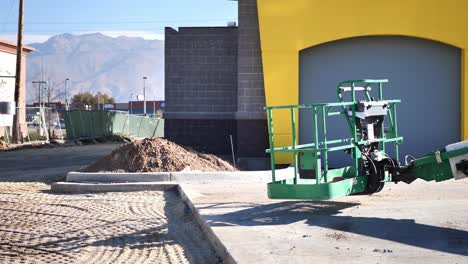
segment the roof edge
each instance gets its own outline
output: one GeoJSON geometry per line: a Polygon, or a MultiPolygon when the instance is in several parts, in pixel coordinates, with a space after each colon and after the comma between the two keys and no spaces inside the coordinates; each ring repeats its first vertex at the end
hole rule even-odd
{"type": "MultiPolygon", "coordinates": [[[[5,40],[1,40],[0,38],[0,45],[7,46],[7,47],[16,49],[17,48],[17,44],[13,42],[5,40]]],[[[23,48],[23,52],[27,52],[28,53],[36,50],[35,48],[25,45],[23,45],[22,48],[23,48]]]]}

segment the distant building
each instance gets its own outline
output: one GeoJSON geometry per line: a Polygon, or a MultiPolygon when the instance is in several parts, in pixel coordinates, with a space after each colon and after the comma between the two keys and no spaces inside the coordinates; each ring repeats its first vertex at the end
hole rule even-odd
{"type": "MultiPolygon", "coordinates": [[[[15,83],[16,63],[16,44],[5,40],[0,40],[0,102],[14,102],[15,83]]],[[[27,54],[34,50],[34,48],[27,46],[23,46],[22,57],[22,81],[20,85],[19,95],[19,99],[16,103],[16,107],[19,107],[18,116],[20,133],[25,136],[27,132],[26,115],[26,58],[27,54]]],[[[8,115],[0,114],[0,136],[4,136],[5,132],[5,127],[12,127],[13,123],[13,115],[8,115]]]]}
{"type": "MultiPolygon", "coordinates": [[[[98,104],[91,106],[86,106],[85,104],[73,103],[70,105],[70,109],[85,109],[89,110],[122,111],[126,111],[131,114],[138,115],[144,115],[144,107],[143,101],[130,101],[127,103],[118,103],[98,104]]],[[[158,113],[158,111],[164,111],[164,101],[146,101],[146,111],[148,115],[154,115],[158,113]]]]}
{"type": "Polygon", "coordinates": [[[265,168],[269,163],[265,150],[268,146],[268,128],[264,108],[265,99],[259,30],[257,16],[256,0],[239,1],[238,15],[240,24],[229,23],[227,27],[193,27],[165,28],[165,98],[166,102],[165,121],[165,137],[179,144],[189,146],[199,151],[223,155],[231,155],[231,136],[239,166],[254,169],[265,168]]]}
{"type": "MultiPolygon", "coordinates": [[[[159,111],[163,111],[165,105],[164,101],[147,101],[146,104],[146,113],[149,115],[153,115],[157,113],[159,111]]],[[[128,110],[131,114],[140,115],[144,114],[144,102],[142,101],[130,101],[128,104],[128,110]]]]}
{"type": "MultiPolygon", "coordinates": [[[[165,98],[167,105],[165,116],[165,136],[170,140],[182,145],[189,146],[199,151],[223,155],[231,154],[230,135],[234,140],[238,137],[236,114],[238,106],[238,27],[197,27],[189,28],[181,27],[177,30],[166,27],[165,36],[165,98]]],[[[245,129],[249,130],[249,126],[245,125],[245,129]]]]}
{"type": "Polygon", "coordinates": [[[114,105],[114,109],[118,111],[129,111],[129,103],[115,103],[114,105]]]}
{"type": "MultiPolygon", "coordinates": [[[[61,110],[65,110],[65,104],[62,102],[54,102],[46,103],[48,102],[44,102],[42,103],[43,107],[56,109],[61,110]]],[[[38,102],[36,102],[29,106],[34,107],[38,107],[40,106],[38,102]]]]}
{"type": "Polygon", "coordinates": [[[106,111],[112,110],[116,110],[127,111],[129,110],[125,107],[128,103],[112,103],[88,105],[83,103],[71,103],[69,107],[70,110],[82,109],[91,110],[108,110],[106,111]]]}

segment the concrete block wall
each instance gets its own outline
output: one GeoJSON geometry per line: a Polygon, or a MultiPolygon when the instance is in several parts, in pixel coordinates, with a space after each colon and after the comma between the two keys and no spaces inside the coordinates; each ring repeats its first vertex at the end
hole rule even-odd
{"type": "Polygon", "coordinates": [[[259,158],[264,161],[267,156],[264,151],[268,146],[268,130],[265,111],[263,109],[265,102],[263,73],[257,7],[257,0],[238,0],[238,9],[239,27],[199,27],[181,28],[177,31],[171,28],[166,28],[165,35],[165,85],[166,89],[165,134],[167,138],[181,144],[190,146],[198,150],[219,154],[230,154],[229,135],[233,136],[235,142],[234,147],[241,164],[253,164],[252,160],[259,158]]]}
{"type": "Polygon", "coordinates": [[[205,27],[195,28],[181,28],[177,31],[171,28],[166,28],[165,37],[165,44],[166,98],[166,118],[174,119],[218,119],[233,118],[237,107],[237,42],[238,38],[237,27],[205,27]]]}
{"type": "Polygon", "coordinates": [[[199,151],[206,153],[212,153],[226,156],[230,156],[231,152],[230,135],[232,135],[234,143],[236,139],[236,125],[234,119],[165,119],[165,137],[172,141],[185,146],[189,146],[199,151]]]}
{"type": "MultiPolygon", "coordinates": [[[[237,127],[237,154],[242,159],[263,158],[267,157],[265,151],[268,146],[268,128],[266,118],[266,114],[263,108],[265,104],[264,83],[260,39],[257,5],[257,0],[238,0],[238,7],[239,34],[238,47],[238,108],[236,113],[237,127]]],[[[244,162],[238,161],[242,164],[244,162]]]]}
{"type": "Polygon", "coordinates": [[[262,120],[266,119],[266,115],[263,109],[265,105],[265,100],[261,51],[258,19],[257,4],[257,0],[239,0],[238,9],[239,30],[238,51],[238,110],[236,114],[236,119],[257,120],[262,120]]]}
{"type": "Polygon", "coordinates": [[[166,107],[164,115],[165,121],[165,137],[179,144],[191,147],[199,151],[223,155],[231,154],[230,135],[235,139],[236,133],[235,113],[237,109],[237,69],[238,31],[237,27],[190,27],[177,30],[166,28],[165,33],[165,101],[166,107]]]}

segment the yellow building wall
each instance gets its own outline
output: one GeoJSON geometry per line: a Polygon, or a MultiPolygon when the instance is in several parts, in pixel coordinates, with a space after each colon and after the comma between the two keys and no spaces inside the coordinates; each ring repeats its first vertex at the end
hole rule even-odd
{"type": "MultiPolygon", "coordinates": [[[[468,46],[468,0],[307,0],[257,0],[258,6],[260,34],[264,74],[266,103],[268,106],[290,104],[299,104],[299,51],[323,43],[352,37],[365,36],[385,36],[394,35],[416,37],[442,42],[457,47],[461,49],[461,126],[461,139],[468,139],[468,99],[467,84],[468,72],[466,53],[468,46]]],[[[276,111],[274,115],[275,141],[276,147],[280,146],[291,145],[290,112],[282,111],[276,111]]],[[[277,159],[279,163],[291,163],[291,156],[282,156],[277,159]]]]}

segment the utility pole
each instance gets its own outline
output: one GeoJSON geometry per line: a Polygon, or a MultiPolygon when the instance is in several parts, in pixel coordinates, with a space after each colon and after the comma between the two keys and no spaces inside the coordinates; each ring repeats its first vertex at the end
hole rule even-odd
{"type": "MultiPolygon", "coordinates": [[[[21,71],[22,65],[22,50],[23,22],[23,10],[24,12],[23,4],[24,0],[19,0],[19,13],[18,22],[17,43],[16,72],[15,85],[14,100],[19,107],[19,100],[21,80],[22,75],[21,71]]],[[[20,136],[19,121],[18,115],[20,111],[18,110],[13,117],[13,142],[18,144],[20,136]]]]}
{"type": "Polygon", "coordinates": [[[41,56],[41,82],[44,82],[44,57],[42,53],[41,56]]]}
{"type": "Polygon", "coordinates": [[[50,103],[51,96],[50,79],[48,79],[48,81],[46,91],[47,101],[47,105],[45,109],[49,108],[47,112],[48,128],[48,137],[50,140],[51,134],[52,136],[51,132],[50,111],[51,104],[50,103]]]}
{"type": "Polygon", "coordinates": [[[144,113],[145,117],[147,115],[146,106],[146,87],[145,82],[147,78],[146,76],[143,76],[143,89],[144,105],[144,113]]]}

